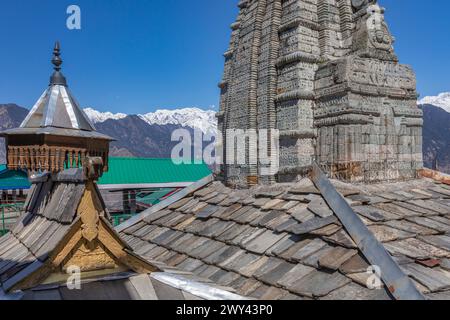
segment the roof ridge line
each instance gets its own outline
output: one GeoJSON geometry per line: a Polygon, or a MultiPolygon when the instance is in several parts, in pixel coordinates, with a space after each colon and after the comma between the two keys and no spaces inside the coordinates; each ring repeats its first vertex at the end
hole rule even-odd
{"type": "Polygon", "coordinates": [[[413,283],[409,277],[404,273],[396,262],[381,243],[377,239],[338,191],[336,189],[328,178],[322,171],[318,164],[314,161],[311,175],[311,179],[318,189],[332,210],[364,256],[371,264],[380,267],[381,273],[379,276],[395,299],[400,300],[424,300],[426,299],[413,283]]]}
{"type": "Polygon", "coordinates": [[[119,233],[131,226],[139,222],[154,213],[164,209],[176,202],[182,199],[186,196],[196,191],[210,183],[214,181],[214,175],[212,174],[194,183],[177,193],[163,201],[133,217],[116,227],[115,230],[119,233]]]}

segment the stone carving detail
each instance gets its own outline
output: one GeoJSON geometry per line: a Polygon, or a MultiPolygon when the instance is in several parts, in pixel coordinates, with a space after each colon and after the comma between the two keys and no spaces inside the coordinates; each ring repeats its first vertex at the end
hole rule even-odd
{"type": "MultiPolygon", "coordinates": [[[[422,137],[422,113],[417,107],[416,77],[411,67],[399,64],[393,48],[394,39],[384,19],[384,10],[373,0],[253,0],[241,5],[237,21],[233,24],[230,46],[226,53],[224,76],[220,84],[221,94],[219,129],[223,132],[227,129],[257,129],[275,128],[280,130],[280,171],[276,177],[263,177],[259,166],[223,165],[220,174],[230,184],[246,187],[250,182],[269,183],[275,181],[289,181],[301,178],[301,172],[316,159],[334,176],[345,180],[360,181],[395,180],[415,177],[417,169],[422,167],[421,149],[422,137]]],[[[225,145],[225,159],[228,152],[237,152],[225,145]]]]}

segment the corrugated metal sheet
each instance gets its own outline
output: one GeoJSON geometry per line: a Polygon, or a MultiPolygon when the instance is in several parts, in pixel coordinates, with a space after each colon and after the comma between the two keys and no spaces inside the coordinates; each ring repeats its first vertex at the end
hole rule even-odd
{"type": "MultiPolygon", "coordinates": [[[[103,175],[99,182],[99,185],[133,185],[146,184],[169,183],[195,182],[211,174],[211,172],[205,164],[195,165],[181,164],[183,165],[175,165],[171,159],[150,159],[128,158],[109,158],[109,171],[103,175]]],[[[5,165],[0,165],[0,190],[21,189],[29,188],[30,184],[25,173],[17,171],[7,171],[5,165]]]]}
{"type": "Polygon", "coordinates": [[[129,184],[167,183],[178,182],[195,182],[211,174],[211,172],[206,164],[187,164],[177,165],[173,163],[171,159],[147,159],[125,158],[110,158],[109,165],[109,171],[103,175],[99,182],[100,185],[129,184]]]}

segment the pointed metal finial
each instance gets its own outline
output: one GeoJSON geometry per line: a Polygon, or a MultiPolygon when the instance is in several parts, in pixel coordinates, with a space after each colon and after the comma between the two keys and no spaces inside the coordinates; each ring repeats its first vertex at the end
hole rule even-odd
{"type": "Polygon", "coordinates": [[[54,48],[53,55],[52,63],[53,63],[55,71],[59,71],[61,70],[61,66],[63,62],[60,56],[60,43],[57,41],[54,48]]]}
{"type": "Polygon", "coordinates": [[[61,58],[60,48],[60,44],[59,41],[57,41],[54,48],[53,53],[53,57],[51,61],[54,66],[54,70],[55,70],[50,80],[50,85],[60,85],[67,86],[67,83],[65,78],[61,72],[61,66],[63,62],[61,58]]]}

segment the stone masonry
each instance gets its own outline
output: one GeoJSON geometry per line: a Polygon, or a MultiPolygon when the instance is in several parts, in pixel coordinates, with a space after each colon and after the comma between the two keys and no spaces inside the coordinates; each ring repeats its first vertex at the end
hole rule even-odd
{"type": "Polygon", "coordinates": [[[297,180],[315,159],[332,177],[354,182],[394,181],[415,178],[418,170],[422,168],[422,113],[417,107],[416,78],[411,67],[400,64],[393,48],[394,40],[384,19],[384,11],[375,0],[243,0],[238,4],[240,12],[236,22],[231,25],[232,31],[230,46],[225,55],[225,69],[221,87],[221,102],[218,116],[219,128],[222,132],[225,164],[232,153],[245,152],[248,159],[250,150],[258,150],[260,141],[248,139],[244,150],[235,150],[234,145],[227,145],[227,129],[243,129],[247,130],[278,129],[280,136],[279,144],[269,146],[269,154],[278,151],[280,169],[276,175],[262,175],[261,170],[265,165],[260,159],[255,163],[248,161],[246,165],[225,165],[220,169],[224,179],[231,185],[243,187],[259,183],[264,184],[297,180]]]}

